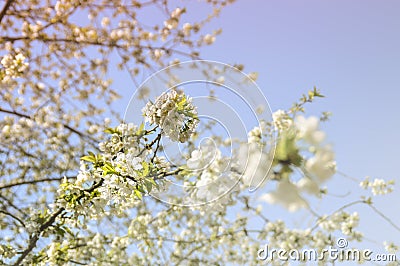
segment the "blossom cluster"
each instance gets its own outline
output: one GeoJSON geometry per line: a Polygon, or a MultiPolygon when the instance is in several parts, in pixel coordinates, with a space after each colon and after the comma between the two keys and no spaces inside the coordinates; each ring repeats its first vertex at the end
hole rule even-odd
{"type": "MultiPolygon", "coordinates": [[[[247,140],[231,140],[230,142],[237,142],[238,146],[234,151],[232,158],[223,157],[217,146],[218,142],[210,143],[192,152],[191,156],[187,163],[190,168],[202,169],[197,185],[201,187],[205,184],[211,183],[215,180],[224,179],[226,184],[219,184],[214,182],[214,186],[206,186],[207,199],[216,198],[228,184],[233,188],[235,178],[240,178],[243,185],[253,189],[265,187],[265,180],[272,180],[277,181],[276,187],[273,191],[261,194],[260,199],[271,204],[278,204],[292,212],[309,206],[305,196],[307,194],[320,197],[326,190],[321,186],[335,174],[335,156],[331,146],[324,142],[325,136],[324,132],[319,129],[319,120],[315,117],[306,118],[300,115],[292,116],[287,112],[280,110],[273,114],[273,126],[279,133],[275,155],[268,150],[266,145],[271,141],[269,124],[264,122],[249,131],[247,140]],[[303,173],[298,180],[289,178],[296,171],[303,173]],[[221,167],[225,167],[223,174],[219,173],[221,167]],[[215,163],[222,159],[225,163],[215,163]]],[[[223,146],[223,141],[218,144],[223,146]]]]}
{"type": "MultiPolygon", "coordinates": [[[[235,177],[237,180],[238,176],[231,172],[229,167],[230,159],[229,157],[223,155],[220,149],[211,140],[207,140],[198,148],[192,151],[190,158],[187,161],[187,167],[189,171],[189,175],[195,175],[196,177],[195,185],[195,189],[192,194],[194,202],[199,201],[202,203],[211,202],[219,199],[218,204],[226,204],[229,197],[224,197],[228,192],[232,192],[231,189],[235,187],[236,184],[235,177]],[[222,196],[225,200],[221,200],[222,196]]],[[[191,183],[187,181],[186,185],[190,188],[191,183]]]]}
{"type": "Polygon", "coordinates": [[[164,158],[150,152],[151,145],[144,143],[144,136],[149,137],[153,132],[146,131],[143,124],[139,127],[131,123],[127,124],[121,124],[115,128],[109,128],[105,131],[111,135],[108,140],[99,144],[100,154],[95,154],[90,151],[88,155],[81,157],[81,166],[80,171],[74,183],[66,181],[62,184],[59,190],[60,196],[58,201],[58,205],[72,212],[85,212],[90,217],[98,217],[104,215],[107,206],[115,206],[111,209],[115,212],[120,212],[131,206],[137,199],[141,199],[143,194],[149,194],[153,188],[158,186],[158,178],[168,171],[170,167],[164,158]],[[152,157],[151,161],[149,158],[150,154],[152,157]]]}
{"type": "MultiPolygon", "coordinates": [[[[294,229],[288,228],[284,221],[280,220],[268,222],[265,227],[265,231],[259,234],[260,239],[268,238],[268,248],[281,249],[288,251],[291,250],[302,250],[306,248],[312,248],[319,252],[330,247],[336,246],[335,237],[330,229],[326,230],[322,228],[318,230],[315,228],[310,228],[302,229],[298,228],[294,229]]],[[[340,214],[336,215],[333,222],[339,222],[338,227],[351,223],[343,221],[350,217],[348,216],[340,214]],[[339,219],[336,217],[343,217],[339,219]]],[[[329,255],[321,258],[319,265],[327,265],[329,262],[329,255]]],[[[281,265],[282,261],[269,259],[268,262],[272,265],[281,265]]],[[[306,257],[304,258],[300,257],[299,259],[306,263],[308,262],[306,257]]],[[[346,235],[347,239],[351,240],[360,240],[351,238],[347,233],[346,235]]],[[[357,214],[351,215],[351,219],[357,219],[357,214]]]]}
{"type": "MultiPolygon", "coordinates": [[[[265,239],[271,246],[287,250],[308,247],[320,250],[333,245],[336,234],[341,234],[351,241],[360,241],[363,236],[357,229],[360,218],[357,212],[350,213],[341,208],[330,215],[312,216],[316,221],[313,228],[289,229],[282,220],[273,221],[266,217],[261,205],[255,208],[242,187],[260,184],[261,199],[271,204],[278,204],[291,211],[310,207],[305,194],[321,196],[323,192],[321,185],[334,175],[334,154],[330,146],[324,143],[325,135],[319,128],[319,121],[316,117],[291,116],[282,110],[273,117],[286,120],[269,124],[262,122],[249,131],[246,140],[224,139],[217,136],[201,142],[198,148],[193,147],[195,142],[189,138],[194,129],[183,128],[178,125],[173,127],[191,132],[183,139],[188,145],[186,161],[181,165],[172,164],[159,154],[163,149],[161,140],[164,136],[175,140],[166,124],[171,112],[182,113],[187,121],[198,115],[190,99],[183,92],[173,91],[159,96],[155,102],[147,105],[143,111],[145,118],[153,127],[147,128],[146,122],[139,125],[123,123],[114,128],[107,127],[108,138],[98,145],[98,153],[89,152],[81,158],[80,171],[76,178],[70,180],[65,178],[58,190],[57,208],[61,208],[62,214],[43,235],[53,234],[58,236],[49,240],[39,253],[41,260],[35,265],[59,265],[67,262],[81,261],[95,264],[99,262],[108,265],[140,265],[148,263],[149,258],[157,264],[162,264],[166,245],[171,245],[174,250],[170,252],[170,259],[175,265],[187,262],[196,266],[201,258],[211,265],[223,259],[233,263],[257,265],[256,256],[260,241],[265,239]],[[161,187],[166,176],[181,175],[194,203],[208,203],[208,206],[197,206],[191,209],[178,206],[160,206],[142,197],[161,187]],[[278,130],[279,134],[275,159],[267,150],[269,126],[278,130]],[[121,234],[99,233],[94,229],[106,224],[110,227],[110,221],[117,230],[124,231],[119,227],[122,223],[128,231],[121,234]],[[261,228],[253,229],[250,220],[254,218],[259,218],[266,223],[261,228]],[[276,187],[271,191],[265,191],[267,185],[262,182],[267,176],[276,187]],[[231,147],[232,143],[239,144],[232,149],[234,154],[230,157],[222,147],[231,147]],[[301,169],[302,176],[296,180],[294,172],[301,169]],[[229,206],[236,212],[236,216],[228,214],[229,206]],[[232,251],[242,249],[240,254],[232,251]],[[80,230],[85,230],[85,234],[80,234],[80,230]]],[[[24,230],[34,235],[51,214],[35,214],[25,221],[24,230]]],[[[368,179],[362,183],[362,187],[372,189],[374,195],[391,191],[392,182],[372,181],[368,179]]],[[[4,129],[4,134],[11,136],[11,130],[17,133],[34,122],[26,118],[4,129]]],[[[13,258],[18,251],[7,245],[0,244],[0,254],[6,258],[13,258]]],[[[47,117],[48,108],[44,107],[43,115],[34,119],[49,127],[56,122],[47,117]]],[[[90,125],[90,132],[98,132],[100,126],[90,125]]],[[[397,248],[394,244],[387,244],[388,249],[393,250],[397,248]]],[[[177,195],[175,199],[178,203],[183,200],[177,195]]]]}
{"type": "Polygon", "coordinates": [[[376,178],[372,181],[371,182],[370,177],[367,176],[361,183],[360,181],[360,186],[365,189],[371,189],[373,195],[383,195],[388,194],[392,192],[394,188],[393,187],[396,181],[392,180],[386,181],[384,179],[380,179],[376,178]]]}
{"type": "Polygon", "coordinates": [[[304,193],[316,196],[321,196],[321,193],[325,193],[325,189],[321,185],[334,175],[336,170],[335,154],[332,149],[331,145],[325,143],[325,133],[319,129],[319,118],[312,116],[307,118],[301,115],[297,115],[293,116],[289,113],[282,110],[277,110],[273,115],[273,124],[275,128],[279,133],[279,137],[274,162],[275,160],[273,179],[278,180],[277,186],[275,190],[260,197],[270,204],[279,204],[292,211],[307,207],[308,203],[303,195],[304,193]],[[288,176],[296,171],[300,171],[302,175],[297,181],[289,179],[288,176]]]}
{"type": "Polygon", "coordinates": [[[164,134],[169,137],[173,141],[186,142],[194,132],[198,123],[197,111],[190,98],[186,97],[183,92],[173,89],[164,93],[157,98],[154,103],[148,102],[143,109],[143,113],[147,122],[158,125],[162,129],[164,134]]]}
{"type": "MultiPolygon", "coordinates": [[[[124,123],[114,128],[108,128],[104,131],[109,134],[109,140],[99,143],[99,149],[101,153],[97,154],[91,152],[81,158],[81,165],[79,174],[74,182],[64,181],[59,190],[60,195],[57,204],[69,212],[73,212],[77,215],[85,213],[88,217],[97,218],[102,216],[109,212],[120,212],[132,206],[136,199],[141,199],[144,194],[149,194],[154,188],[158,188],[164,177],[178,173],[180,169],[175,167],[171,173],[171,164],[162,156],[157,153],[160,147],[161,138],[165,136],[175,141],[178,140],[182,142],[187,141],[194,131],[198,121],[196,110],[191,101],[183,92],[172,90],[158,97],[154,103],[149,103],[143,110],[146,121],[157,126],[147,130],[144,122],[139,126],[124,123]]],[[[221,169],[222,157],[213,163],[215,173],[217,164],[221,169]]],[[[199,164],[193,161],[191,165],[199,164]]],[[[196,158],[196,151],[192,155],[196,158]]]]}
{"type": "Polygon", "coordinates": [[[14,55],[12,54],[8,54],[4,56],[3,57],[0,62],[3,68],[0,69],[0,74],[1,82],[6,82],[19,76],[27,69],[29,64],[26,62],[26,58],[22,53],[18,53],[14,55]]]}
{"type": "Polygon", "coordinates": [[[348,240],[360,240],[362,237],[362,233],[357,231],[356,232],[356,228],[359,224],[359,215],[357,212],[349,213],[345,211],[340,211],[342,212],[337,212],[330,216],[324,216],[319,219],[319,227],[329,232],[333,232],[337,230],[340,230],[342,234],[347,236],[348,240]]]}
{"type": "Polygon", "coordinates": [[[283,110],[277,110],[272,114],[273,122],[275,129],[281,131],[285,130],[290,128],[293,123],[291,122],[293,122],[288,113],[283,110]]]}

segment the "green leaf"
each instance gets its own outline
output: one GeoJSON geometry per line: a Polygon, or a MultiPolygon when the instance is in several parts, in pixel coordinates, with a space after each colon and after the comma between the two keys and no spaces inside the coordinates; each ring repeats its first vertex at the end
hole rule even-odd
{"type": "Polygon", "coordinates": [[[149,164],[146,162],[142,162],[143,169],[142,173],[144,177],[148,175],[150,171],[149,164]]]}
{"type": "Polygon", "coordinates": [[[315,86],[313,92],[313,93],[315,97],[326,97],[320,93],[320,89],[319,91],[315,86]]]}
{"type": "Polygon", "coordinates": [[[96,160],[95,156],[89,155],[87,155],[80,158],[80,159],[84,161],[95,163],[96,161],[96,160]]]}
{"type": "Polygon", "coordinates": [[[276,148],[275,158],[278,162],[284,162],[288,165],[293,164],[296,166],[300,166],[302,161],[302,157],[299,153],[299,149],[296,145],[296,138],[295,134],[287,133],[281,135],[280,139],[276,148]]]}
{"type": "Polygon", "coordinates": [[[112,134],[114,133],[114,130],[112,128],[108,128],[104,130],[105,133],[112,134]]]}
{"type": "Polygon", "coordinates": [[[144,194],[145,192],[146,194],[146,192],[143,187],[142,185],[138,185],[137,188],[137,190],[144,194]]]}
{"type": "Polygon", "coordinates": [[[137,135],[141,135],[144,131],[144,125],[143,121],[140,125],[138,130],[137,131],[137,135]]]}
{"type": "Polygon", "coordinates": [[[148,181],[154,185],[155,186],[157,186],[156,181],[155,183],[154,179],[150,178],[146,180],[148,181]]]}
{"type": "Polygon", "coordinates": [[[99,155],[95,156],[96,162],[98,162],[102,160],[102,155],[101,154],[97,154],[99,155]]]}
{"type": "Polygon", "coordinates": [[[184,97],[179,101],[181,102],[177,103],[177,107],[178,111],[182,111],[184,108],[187,102],[187,101],[186,97],[184,97]]]}
{"type": "Polygon", "coordinates": [[[118,174],[118,173],[115,169],[111,164],[112,163],[107,162],[106,161],[102,167],[103,172],[103,176],[110,174],[118,174]]]}
{"type": "Polygon", "coordinates": [[[136,190],[134,190],[135,195],[141,200],[142,200],[142,195],[140,191],[136,190]]]}
{"type": "Polygon", "coordinates": [[[66,232],[63,228],[59,227],[56,227],[55,230],[57,234],[63,237],[64,237],[64,236],[66,232]]]}
{"type": "Polygon", "coordinates": [[[150,193],[152,189],[153,185],[153,184],[150,180],[152,179],[148,179],[146,180],[145,180],[144,184],[145,184],[147,192],[150,193]]]}
{"type": "Polygon", "coordinates": [[[213,241],[217,238],[217,234],[215,232],[211,234],[210,239],[212,241],[213,241]]]}
{"type": "Polygon", "coordinates": [[[118,128],[108,128],[104,130],[105,133],[112,134],[117,133],[115,134],[120,134],[120,132],[116,129],[118,128]]]}
{"type": "Polygon", "coordinates": [[[111,164],[112,163],[106,162],[105,162],[102,169],[105,170],[114,171],[115,170],[111,164]]]}

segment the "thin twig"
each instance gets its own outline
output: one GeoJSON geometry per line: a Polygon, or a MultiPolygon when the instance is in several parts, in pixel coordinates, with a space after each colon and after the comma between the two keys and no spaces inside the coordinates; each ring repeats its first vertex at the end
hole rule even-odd
{"type": "MultiPolygon", "coordinates": [[[[96,140],[90,136],[87,135],[82,132],[79,131],[66,124],[62,124],[63,127],[76,134],[80,136],[80,137],[84,137],[96,142],[98,140],[96,140]]],[[[0,112],[6,113],[29,119],[32,120],[34,120],[33,117],[29,116],[30,115],[25,114],[15,111],[8,110],[1,108],[0,107],[0,112]]]]}
{"type": "Polygon", "coordinates": [[[380,216],[393,226],[396,230],[400,231],[400,227],[396,225],[393,221],[380,211],[374,206],[372,205],[374,204],[368,204],[369,207],[373,210],[380,216]]]}
{"type": "Polygon", "coordinates": [[[158,134],[158,135],[156,139],[157,140],[156,145],[155,152],[154,150],[153,157],[151,159],[152,164],[153,163],[155,158],[157,154],[158,149],[159,149],[161,137],[162,137],[162,133],[158,134]]]}
{"type": "Polygon", "coordinates": [[[366,203],[366,201],[364,200],[356,200],[358,201],[351,202],[347,204],[346,204],[335,211],[329,215],[321,219],[320,217],[319,219],[315,225],[311,228],[310,232],[314,231],[319,225],[322,222],[326,220],[332,216],[333,215],[345,209],[354,205],[360,204],[362,203],[366,203]]]}
{"type": "MultiPolygon", "coordinates": [[[[13,187],[16,186],[31,184],[39,183],[42,182],[46,182],[59,181],[63,179],[65,177],[59,177],[55,178],[48,178],[33,180],[28,180],[14,183],[6,184],[2,186],[0,186],[0,190],[13,187]]],[[[71,179],[76,177],[75,176],[68,176],[67,179],[71,179]]]]}
{"type": "Polygon", "coordinates": [[[3,8],[0,13],[0,22],[1,24],[2,20],[6,14],[7,10],[9,9],[11,5],[14,1],[15,0],[8,0],[5,4],[3,8]]]}
{"type": "Polygon", "coordinates": [[[65,209],[62,207],[51,216],[47,222],[41,225],[39,229],[35,234],[30,237],[28,247],[23,251],[21,255],[13,265],[16,266],[21,265],[21,264],[26,257],[35,247],[39,239],[42,232],[43,232],[53,224],[58,216],[62,213],[65,209]]]}
{"type": "Polygon", "coordinates": [[[16,220],[24,227],[25,227],[25,225],[23,221],[19,218],[12,214],[6,211],[2,210],[0,210],[0,213],[2,213],[6,215],[11,217],[16,220]]]}

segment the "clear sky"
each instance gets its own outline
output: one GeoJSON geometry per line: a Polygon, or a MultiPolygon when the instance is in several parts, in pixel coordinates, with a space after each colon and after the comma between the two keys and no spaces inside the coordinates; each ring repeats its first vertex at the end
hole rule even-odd
{"type": "MultiPolygon", "coordinates": [[[[306,0],[302,1],[274,0],[239,0],[222,11],[221,16],[206,26],[204,30],[223,29],[215,44],[201,49],[201,58],[231,64],[239,63],[244,64],[246,72],[259,72],[257,83],[267,97],[272,111],[287,109],[304,93],[316,86],[327,97],[307,106],[307,114],[319,115],[324,111],[331,111],[333,115],[330,121],[322,125],[334,147],[339,171],[360,180],[366,176],[397,180],[396,188],[393,194],[376,200],[376,206],[394,222],[400,226],[400,181],[398,168],[400,164],[400,121],[399,117],[400,99],[400,0],[306,0]]],[[[400,243],[400,232],[391,227],[386,221],[364,206],[350,209],[361,213],[361,230],[366,233],[367,240],[363,243],[364,247],[378,251],[376,243],[381,244],[383,240],[391,240],[400,243]]],[[[324,202],[314,201],[318,213],[329,213],[346,203],[358,198],[360,190],[356,182],[337,174],[328,185],[330,193],[324,202]],[[347,195],[345,198],[336,195],[347,195]]],[[[281,218],[287,220],[293,215],[282,208],[273,206],[267,211],[267,216],[273,220],[281,218]]],[[[129,78],[109,76],[115,80],[115,87],[131,84],[129,78]]],[[[200,15],[190,8],[188,13],[182,18],[200,15]]],[[[185,4],[198,8],[198,4],[188,1],[181,1],[185,4]]],[[[306,220],[307,211],[299,214],[306,220]]],[[[125,103],[129,97],[130,90],[126,95],[125,103]]]]}
{"type": "MultiPolygon", "coordinates": [[[[220,18],[211,23],[210,28],[221,27],[223,32],[214,45],[203,49],[202,58],[229,63],[244,63],[248,72],[255,71],[259,72],[258,84],[267,96],[272,110],[287,109],[302,93],[316,85],[326,97],[309,106],[308,113],[318,115],[323,111],[331,111],[333,115],[331,121],[323,125],[337,153],[338,169],[353,177],[360,178],[367,176],[394,179],[400,184],[398,169],[399,165],[400,131],[399,106],[400,92],[400,1],[343,0],[327,1],[316,0],[296,1],[242,0],[225,9],[220,18]]],[[[365,207],[352,209],[361,212],[363,221],[361,226],[371,240],[400,239],[400,233],[365,207]]],[[[358,185],[340,176],[335,176],[330,189],[332,194],[345,194],[350,191],[354,193],[346,198],[329,197],[331,204],[320,209],[329,210],[339,202],[347,202],[357,198],[358,193],[351,190],[358,185]]],[[[397,193],[376,202],[377,206],[396,223],[400,225],[400,185],[396,184],[397,193]]]]}
{"type": "MultiPolygon", "coordinates": [[[[367,176],[397,180],[396,189],[393,194],[376,200],[376,206],[400,226],[400,181],[399,174],[400,122],[399,115],[400,87],[400,1],[394,0],[376,1],[368,0],[333,0],[329,1],[317,0],[294,1],[280,0],[240,0],[223,10],[221,16],[206,26],[205,30],[224,29],[215,44],[201,50],[201,58],[230,64],[239,63],[244,64],[246,73],[256,71],[259,75],[258,84],[268,99],[272,111],[279,109],[287,109],[304,93],[316,86],[327,97],[307,106],[307,115],[319,115],[325,110],[333,113],[331,120],[321,126],[328,134],[328,141],[333,143],[337,156],[338,170],[360,180],[367,176]]],[[[385,240],[391,240],[399,243],[400,233],[392,227],[383,219],[364,206],[356,206],[350,211],[358,211],[361,215],[361,230],[366,233],[367,240],[363,244],[364,248],[370,248],[376,252],[381,251],[378,247],[385,240]]],[[[314,201],[315,209],[320,213],[330,213],[344,204],[358,199],[361,191],[357,183],[337,174],[328,185],[330,193],[324,202],[314,201]]],[[[182,1],[189,6],[189,12],[182,17],[192,21],[203,13],[196,1],[182,1]]],[[[273,219],[290,220],[292,214],[279,207],[270,207],[267,215],[273,219]]],[[[115,83],[120,87],[124,87],[130,81],[120,77],[115,83]]],[[[307,211],[299,215],[307,220],[307,211]]],[[[155,17],[142,14],[145,19],[152,19],[155,17]]]]}

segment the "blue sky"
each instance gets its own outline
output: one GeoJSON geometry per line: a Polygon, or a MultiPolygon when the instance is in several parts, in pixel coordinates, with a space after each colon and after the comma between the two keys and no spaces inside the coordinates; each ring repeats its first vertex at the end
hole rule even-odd
{"type": "MultiPolygon", "coordinates": [[[[344,1],[285,1],[247,0],[237,2],[223,11],[221,17],[211,24],[209,28],[221,27],[223,32],[214,45],[203,49],[202,58],[229,63],[243,63],[248,71],[256,71],[260,74],[257,82],[267,97],[273,111],[279,109],[287,109],[302,93],[316,85],[326,97],[307,107],[308,114],[319,114],[323,111],[330,111],[334,114],[330,121],[322,126],[336,150],[339,170],[353,177],[362,178],[367,175],[374,177],[394,179],[399,183],[398,173],[400,122],[398,109],[400,97],[400,1],[372,1],[368,0],[344,1]]],[[[356,207],[364,220],[361,224],[369,239],[365,245],[370,245],[372,240],[400,239],[400,233],[391,227],[381,218],[375,215],[366,207],[356,207]]],[[[336,176],[330,184],[331,194],[340,194],[353,193],[345,198],[330,196],[328,205],[323,205],[320,210],[332,210],[341,202],[351,201],[358,197],[357,184],[340,176],[336,176]]],[[[396,223],[400,225],[400,217],[397,204],[400,203],[400,194],[396,191],[394,194],[376,201],[377,206],[396,223]]]]}
{"type": "MultiPolygon", "coordinates": [[[[259,75],[257,83],[266,96],[273,111],[280,109],[286,109],[304,93],[315,86],[327,97],[307,106],[307,114],[318,115],[323,111],[333,112],[332,120],[322,126],[328,134],[328,140],[333,143],[337,155],[338,169],[350,176],[361,179],[366,176],[393,179],[400,183],[399,174],[400,122],[399,115],[400,85],[400,1],[394,0],[376,1],[368,0],[308,0],[302,1],[272,0],[238,0],[236,3],[224,9],[220,17],[208,25],[205,30],[224,29],[215,44],[201,50],[201,58],[230,64],[239,63],[244,64],[247,72],[257,71],[259,75]]],[[[362,220],[361,227],[367,238],[363,247],[379,250],[375,243],[380,243],[386,239],[395,241],[400,239],[400,233],[366,207],[356,207],[351,209],[360,212],[362,220]]],[[[317,210],[321,213],[329,213],[345,203],[352,201],[360,196],[358,184],[337,174],[329,185],[330,193],[324,202],[314,201],[317,210]],[[345,197],[334,196],[347,194],[352,193],[345,197]]],[[[376,200],[377,207],[400,226],[400,217],[398,205],[400,201],[400,187],[397,183],[395,192],[389,196],[376,200]]],[[[274,219],[292,219],[292,214],[279,207],[271,207],[266,213],[274,219]]],[[[116,86],[132,85],[129,78],[110,77],[116,79],[116,86]]],[[[191,20],[202,12],[191,13],[196,10],[190,10],[183,18],[191,20]]],[[[303,212],[296,216],[307,220],[308,212],[303,212]]],[[[193,2],[182,1],[190,6],[193,2]]],[[[195,9],[200,7],[194,3],[195,9]]]]}
{"type": "MultiPolygon", "coordinates": [[[[400,97],[400,2],[392,0],[381,1],[363,0],[342,0],[328,1],[314,0],[300,1],[240,0],[223,10],[221,16],[206,26],[205,30],[223,29],[222,35],[218,36],[215,44],[201,50],[201,58],[231,64],[240,63],[245,65],[245,72],[259,72],[257,83],[267,97],[272,110],[287,109],[304,93],[316,86],[327,97],[307,106],[307,115],[319,115],[324,111],[331,111],[333,115],[330,121],[322,125],[337,154],[338,169],[348,175],[361,180],[368,175],[375,178],[395,179],[400,184],[398,173],[400,122],[398,109],[400,97]]],[[[366,240],[362,245],[377,252],[382,251],[379,247],[384,240],[400,240],[400,232],[394,229],[383,219],[364,206],[356,206],[350,211],[358,211],[361,215],[360,229],[365,232],[366,240]]],[[[319,213],[330,213],[344,204],[358,199],[361,191],[357,183],[337,174],[328,185],[329,194],[324,202],[314,201],[314,206],[319,213]]],[[[397,183],[395,192],[391,195],[376,199],[376,206],[396,223],[400,225],[400,216],[397,205],[400,201],[399,185],[397,183]]],[[[202,6],[192,1],[182,1],[189,6],[188,13],[183,16],[183,20],[192,21],[200,17],[203,12],[202,6]]],[[[294,215],[279,207],[274,206],[267,210],[269,218],[290,220],[294,215]]],[[[131,81],[128,77],[116,79],[116,86],[122,88],[131,81]]],[[[309,221],[309,212],[300,212],[295,217],[309,221]]],[[[143,12],[143,18],[151,20],[155,17],[143,12]]],[[[132,90],[130,84],[126,94],[127,98],[132,90]]]]}

